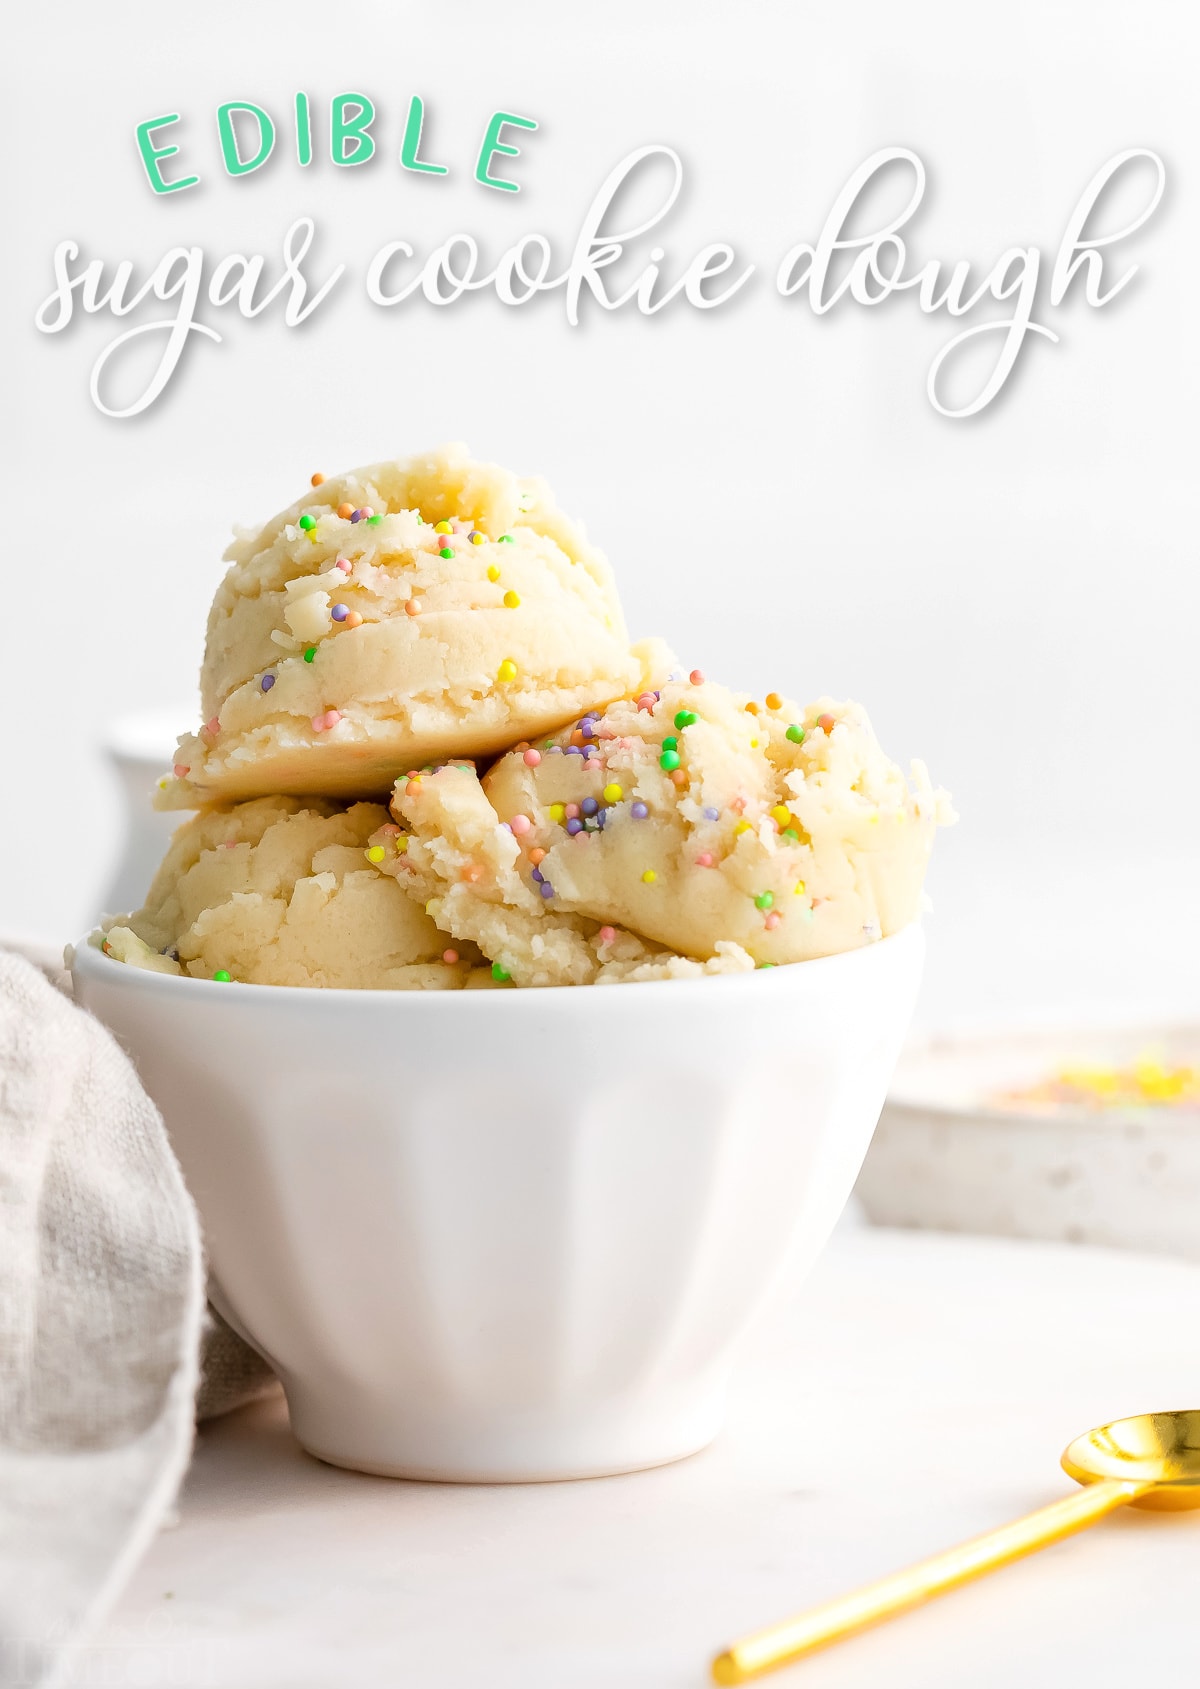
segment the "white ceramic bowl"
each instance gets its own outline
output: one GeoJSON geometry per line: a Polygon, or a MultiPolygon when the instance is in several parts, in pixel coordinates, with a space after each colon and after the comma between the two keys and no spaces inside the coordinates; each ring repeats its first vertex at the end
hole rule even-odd
{"type": "Polygon", "coordinates": [[[1180,1065],[1200,1062],[1200,1025],[1133,1026],[1116,1024],[1086,1028],[997,1029],[985,1034],[933,1038],[905,1052],[856,1188],[866,1213],[877,1224],[973,1232],[1122,1247],[1200,1259],[1200,1110],[1175,1108],[1063,1109],[1047,1114],[1018,1111],[992,1100],[999,1093],[1036,1084],[1064,1066],[1128,1066],[1149,1051],[1180,1065]]]}
{"type": "Polygon", "coordinates": [[[384,1474],[459,1481],[519,1481],[616,1473],[667,1462],[700,1449],[718,1432],[733,1347],[793,1248],[809,1263],[822,1247],[852,1188],[914,1006],[925,946],[915,927],[861,951],[737,977],[593,988],[429,993],[316,990],[222,984],[137,971],[82,943],[73,956],[75,994],[126,1046],[162,1113],[203,1219],[216,1305],[279,1372],[298,1440],[325,1461],[384,1474]]]}

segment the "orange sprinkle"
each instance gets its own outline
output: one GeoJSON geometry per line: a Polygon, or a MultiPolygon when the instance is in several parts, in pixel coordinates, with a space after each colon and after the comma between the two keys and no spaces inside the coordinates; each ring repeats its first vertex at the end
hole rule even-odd
{"type": "Polygon", "coordinates": [[[744,711],[756,716],[759,712],[759,705],[753,701],[749,701],[744,706],[744,711]]]}
{"type": "Polygon", "coordinates": [[[545,858],[547,853],[542,847],[535,847],[528,852],[529,859],[532,865],[537,868],[545,858]]]}
{"type": "Polygon", "coordinates": [[[835,724],[835,718],[832,714],[824,713],[817,718],[817,726],[828,735],[831,732],[835,724]]]}
{"type": "Polygon", "coordinates": [[[687,785],[688,781],[688,774],[681,768],[673,770],[670,774],[670,778],[673,784],[678,788],[687,785]]]}
{"type": "Polygon", "coordinates": [[[326,477],[320,472],[314,472],[311,476],[310,483],[313,487],[317,487],[323,483],[326,477]]]}
{"type": "Polygon", "coordinates": [[[413,797],[419,794],[420,784],[420,778],[417,776],[409,779],[405,789],[406,795],[413,797]]]}
{"type": "Polygon", "coordinates": [[[355,611],[349,611],[344,619],[342,624],[343,628],[353,628],[361,625],[363,620],[362,615],[355,611]]]}
{"type": "Polygon", "coordinates": [[[576,746],[582,746],[583,742],[583,735],[581,729],[576,728],[570,735],[569,744],[576,746]]]}
{"type": "Polygon", "coordinates": [[[769,710],[778,710],[782,704],[782,699],[780,695],[774,692],[771,692],[766,695],[766,704],[769,710]]]}
{"type": "Polygon", "coordinates": [[[406,614],[411,617],[417,617],[421,612],[422,608],[422,604],[420,600],[415,598],[410,598],[405,605],[406,614]]]}
{"type": "Polygon", "coordinates": [[[452,948],[448,948],[443,953],[442,959],[445,964],[452,966],[458,962],[459,958],[458,952],[452,948]]]}
{"type": "Polygon", "coordinates": [[[355,507],[347,501],[340,504],[337,508],[337,516],[344,520],[348,520],[352,513],[355,507]]]}
{"type": "Polygon", "coordinates": [[[463,881],[470,883],[476,883],[483,877],[483,870],[481,866],[477,864],[470,864],[463,869],[461,877],[463,881]]]}

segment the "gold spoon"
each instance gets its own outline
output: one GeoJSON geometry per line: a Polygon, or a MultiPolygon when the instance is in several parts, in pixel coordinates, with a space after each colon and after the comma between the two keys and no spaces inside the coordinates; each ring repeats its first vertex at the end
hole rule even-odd
{"type": "Polygon", "coordinates": [[[799,1658],[1082,1529],[1124,1504],[1159,1510],[1200,1508],[1200,1410],[1134,1416],[1098,1428],[1072,1441],[1062,1457],[1062,1468],[1086,1488],[1016,1521],[852,1593],[823,1604],[781,1624],[742,1639],[713,1659],[712,1678],[718,1685],[735,1685],[799,1658]]]}

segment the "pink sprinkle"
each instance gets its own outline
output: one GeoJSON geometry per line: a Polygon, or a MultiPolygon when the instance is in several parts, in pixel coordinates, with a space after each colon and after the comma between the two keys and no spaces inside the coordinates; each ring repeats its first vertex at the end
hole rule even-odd
{"type": "Polygon", "coordinates": [[[237,840],[224,841],[221,848],[228,849],[236,848],[237,844],[237,840]]]}
{"type": "Polygon", "coordinates": [[[442,959],[445,964],[450,965],[456,964],[459,960],[459,953],[452,948],[448,948],[443,952],[442,959]]]}
{"type": "Polygon", "coordinates": [[[205,730],[212,735],[216,735],[220,729],[219,717],[215,716],[206,723],[205,730]]]}
{"type": "Polygon", "coordinates": [[[705,677],[702,671],[698,669],[694,669],[689,676],[690,684],[697,686],[704,684],[705,677]]]}
{"type": "Polygon", "coordinates": [[[713,858],[711,853],[707,852],[702,852],[696,857],[695,861],[696,865],[707,869],[713,865],[713,858]]]}
{"type": "Polygon", "coordinates": [[[352,571],[353,565],[349,560],[339,558],[334,566],[345,574],[349,575],[352,571]]]}
{"type": "Polygon", "coordinates": [[[317,732],[328,731],[335,727],[341,720],[341,713],[334,708],[311,718],[312,728],[317,732]]]}
{"type": "Polygon", "coordinates": [[[731,811],[739,816],[743,814],[746,806],[746,801],[743,797],[739,796],[730,801],[729,807],[731,811]]]}
{"type": "Polygon", "coordinates": [[[574,803],[568,803],[565,807],[565,815],[567,819],[575,819],[579,818],[580,812],[579,805],[574,803]]]}
{"type": "Polygon", "coordinates": [[[765,923],[766,930],[773,930],[780,925],[781,917],[778,912],[773,911],[766,916],[765,923]]]}
{"type": "Polygon", "coordinates": [[[190,771],[189,766],[180,763],[176,763],[173,768],[174,777],[181,779],[186,777],[190,771]]]}
{"type": "Polygon", "coordinates": [[[367,506],[363,506],[361,509],[361,514],[364,519],[368,519],[375,514],[373,507],[367,506]]]}
{"type": "Polygon", "coordinates": [[[657,701],[652,693],[643,693],[636,701],[636,707],[638,711],[644,710],[648,712],[652,712],[657,701]]]}
{"type": "Polygon", "coordinates": [[[614,940],[616,935],[613,926],[601,926],[598,937],[601,944],[606,945],[611,944],[614,940]]]}
{"type": "Polygon", "coordinates": [[[529,817],[524,814],[516,814],[511,819],[510,823],[511,831],[516,835],[520,836],[530,831],[531,825],[529,817]]]}
{"type": "Polygon", "coordinates": [[[525,750],[523,754],[523,760],[526,765],[530,767],[535,767],[539,765],[542,759],[540,751],[531,748],[525,750]]]}

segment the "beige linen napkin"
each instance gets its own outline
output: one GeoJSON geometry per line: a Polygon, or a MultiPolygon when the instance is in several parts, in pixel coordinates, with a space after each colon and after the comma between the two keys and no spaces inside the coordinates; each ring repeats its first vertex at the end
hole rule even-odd
{"type": "Polygon", "coordinates": [[[0,950],[0,1684],[43,1689],[66,1679],[73,1651],[108,1608],[169,1510],[190,1457],[202,1342],[206,1345],[201,1411],[217,1413],[259,1394],[270,1373],[228,1328],[206,1320],[202,1250],[197,1217],[157,1112],[114,1039],[27,961],[0,950]]]}

